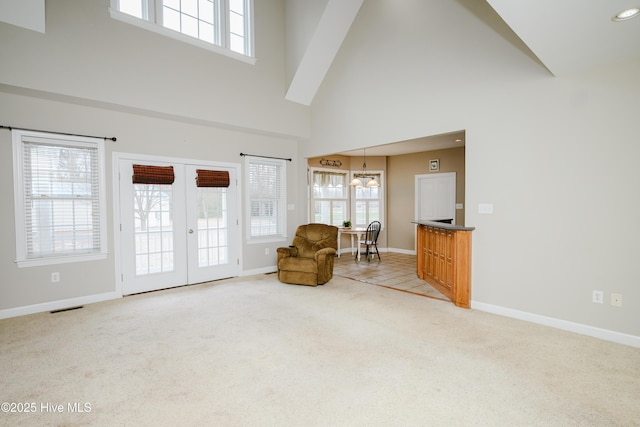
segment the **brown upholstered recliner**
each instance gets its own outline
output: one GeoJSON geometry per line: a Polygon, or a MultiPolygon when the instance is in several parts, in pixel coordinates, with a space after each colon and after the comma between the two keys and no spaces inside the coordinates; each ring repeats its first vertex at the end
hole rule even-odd
{"type": "Polygon", "coordinates": [[[277,255],[278,279],[284,283],[314,286],[328,282],[333,276],[334,257],[337,251],[337,240],[338,228],[330,225],[313,223],[299,226],[291,246],[278,248],[277,255]]]}

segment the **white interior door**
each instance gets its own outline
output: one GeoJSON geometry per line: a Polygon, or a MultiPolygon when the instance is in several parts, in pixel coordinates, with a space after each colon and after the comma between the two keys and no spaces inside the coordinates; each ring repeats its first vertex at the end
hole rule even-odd
{"type": "Polygon", "coordinates": [[[203,282],[239,275],[240,227],[238,223],[237,188],[237,168],[212,165],[194,165],[170,161],[150,160],[119,159],[119,192],[120,220],[119,253],[123,296],[131,294],[203,282]],[[132,183],[133,164],[173,168],[174,182],[169,184],[132,183]],[[230,186],[223,188],[202,188],[196,186],[196,174],[198,169],[228,171],[230,186]]]}
{"type": "Polygon", "coordinates": [[[452,219],[452,223],[455,224],[456,204],[456,172],[450,172],[448,173],[443,173],[416,175],[415,188],[415,200],[416,205],[415,220],[431,220],[452,219]]]}

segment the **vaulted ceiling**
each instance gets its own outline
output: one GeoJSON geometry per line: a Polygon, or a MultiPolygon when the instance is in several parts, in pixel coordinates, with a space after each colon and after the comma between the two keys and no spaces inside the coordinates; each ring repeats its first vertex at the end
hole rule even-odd
{"type": "MultiPolygon", "coordinates": [[[[560,77],[615,63],[619,63],[640,58],[640,17],[618,22],[611,20],[614,15],[627,8],[640,7],[640,0],[485,0],[488,4],[523,42],[553,76],[560,77]]],[[[365,0],[311,0],[316,7],[312,10],[322,14],[313,21],[319,24],[307,34],[308,44],[299,52],[286,99],[306,105],[310,105],[362,4],[365,0]]],[[[464,131],[449,134],[367,148],[371,155],[391,155],[442,148],[442,145],[457,140],[452,146],[464,144],[464,131]]],[[[305,8],[296,0],[288,0],[288,7],[305,8]]],[[[479,0],[454,0],[460,3],[479,0]]],[[[401,2],[396,7],[403,7],[401,2]]]]}
{"type": "Polygon", "coordinates": [[[640,16],[627,21],[615,22],[611,18],[620,11],[634,7],[640,7],[640,0],[522,0],[518,1],[506,0],[487,0],[492,7],[547,68],[554,76],[562,76],[617,62],[623,62],[640,57],[640,16]]]}
{"type": "MultiPolygon", "coordinates": [[[[616,23],[611,18],[623,9],[640,6],[640,0],[485,0],[550,72],[553,76],[562,76],[608,64],[640,58],[640,17],[616,23]]],[[[326,4],[316,27],[312,32],[306,49],[299,60],[287,94],[287,99],[306,105],[310,104],[362,4],[364,0],[314,0],[326,4]]],[[[468,0],[455,0],[463,3],[468,0]]],[[[403,7],[401,2],[397,7],[403,7]]]]}

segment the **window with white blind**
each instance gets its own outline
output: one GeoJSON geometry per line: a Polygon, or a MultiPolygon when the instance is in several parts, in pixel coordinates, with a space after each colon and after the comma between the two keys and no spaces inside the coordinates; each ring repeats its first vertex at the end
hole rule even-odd
{"type": "Polygon", "coordinates": [[[248,186],[247,197],[247,234],[249,242],[258,242],[274,240],[282,240],[286,238],[286,164],[284,160],[274,159],[268,159],[246,156],[246,181],[248,186]]]}
{"type": "Polygon", "coordinates": [[[106,222],[106,209],[104,183],[104,143],[103,139],[70,136],[18,130],[13,130],[14,172],[16,222],[16,246],[17,262],[20,267],[27,266],[100,259],[105,258],[107,249],[105,228],[106,222]]]}
{"type": "Polygon", "coordinates": [[[384,175],[383,171],[367,171],[366,176],[360,178],[365,185],[359,186],[355,186],[353,191],[352,208],[353,215],[352,222],[354,227],[367,227],[370,222],[375,221],[380,221],[384,226],[384,220],[383,216],[385,203],[383,190],[384,186],[384,175]],[[373,177],[381,186],[366,186],[366,182],[373,177]]]}
{"type": "Polygon", "coordinates": [[[342,171],[330,170],[315,168],[311,168],[311,209],[313,222],[339,226],[341,226],[344,220],[350,219],[348,216],[348,171],[342,171]]]}
{"type": "Polygon", "coordinates": [[[112,17],[143,28],[204,47],[208,45],[213,46],[247,57],[252,57],[252,0],[111,0],[111,13],[112,17]]]}

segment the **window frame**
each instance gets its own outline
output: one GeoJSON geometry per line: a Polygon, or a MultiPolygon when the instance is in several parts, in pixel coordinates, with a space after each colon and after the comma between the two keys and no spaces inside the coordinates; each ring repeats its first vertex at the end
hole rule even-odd
{"type": "Polygon", "coordinates": [[[253,16],[254,0],[242,0],[245,4],[245,16],[244,22],[245,38],[245,54],[230,50],[229,9],[229,0],[220,0],[219,26],[218,30],[220,44],[211,43],[172,29],[162,26],[162,0],[140,0],[142,4],[143,16],[146,12],[146,18],[140,18],[120,11],[119,0],[110,0],[109,12],[112,18],[131,25],[205,49],[255,66],[254,20],[253,16]]]}
{"type": "MultiPolygon", "coordinates": [[[[350,174],[349,170],[343,169],[335,169],[310,167],[309,171],[309,198],[310,202],[309,205],[310,221],[315,222],[315,202],[318,200],[327,201],[345,201],[345,220],[350,220],[351,205],[350,196],[351,190],[349,185],[350,179],[349,180],[350,174]],[[326,172],[331,173],[344,174],[345,178],[345,184],[346,194],[344,199],[338,198],[314,198],[314,172],[326,172]]],[[[342,220],[339,224],[327,224],[330,225],[334,225],[340,227],[342,226],[342,220]]],[[[332,209],[330,214],[332,216],[332,209]]]]}
{"type": "Polygon", "coordinates": [[[246,203],[245,208],[246,230],[246,240],[248,244],[271,242],[277,242],[286,241],[288,237],[287,230],[287,212],[288,208],[287,201],[287,182],[286,178],[287,172],[287,161],[282,159],[263,158],[256,156],[245,155],[245,178],[246,186],[245,197],[246,203]],[[275,165],[281,168],[279,176],[281,193],[278,198],[279,203],[281,206],[281,216],[279,220],[280,224],[276,226],[281,228],[275,234],[261,235],[252,235],[252,202],[256,199],[252,199],[251,190],[251,184],[252,180],[250,163],[266,165],[275,165]]]}
{"type": "MultiPolygon", "coordinates": [[[[384,214],[386,209],[386,200],[384,188],[385,188],[385,178],[383,170],[367,170],[366,176],[379,176],[379,182],[380,186],[378,187],[378,198],[374,199],[365,199],[357,198],[356,186],[353,186],[350,194],[351,200],[351,210],[352,216],[351,220],[354,227],[361,228],[366,228],[370,222],[377,220],[381,222],[383,229],[385,222],[385,218],[384,214]],[[358,201],[371,201],[376,199],[379,203],[379,219],[371,219],[369,216],[369,210],[367,207],[367,219],[366,223],[357,223],[356,205],[358,201]]],[[[363,176],[363,171],[351,171],[351,179],[353,179],[357,176],[363,176]]],[[[366,184],[364,186],[366,189],[366,184]]]]}
{"type": "Polygon", "coordinates": [[[16,262],[19,267],[28,267],[106,259],[108,251],[106,227],[107,227],[105,169],[105,139],[56,134],[52,133],[13,129],[12,133],[13,155],[15,230],[16,236],[16,262]],[[28,141],[24,141],[24,138],[41,139],[42,144],[74,146],[79,148],[90,147],[97,150],[97,182],[98,193],[96,197],[99,206],[97,215],[99,223],[97,230],[100,242],[99,248],[90,253],[83,252],[77,253],[48,255],[35,257],[28,255],[27,233],[25,181],[26,177],[24,167],[25,152],[24,147],[28,141]]]}

